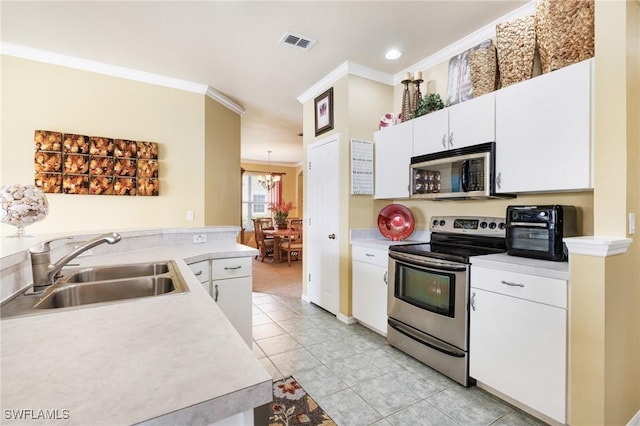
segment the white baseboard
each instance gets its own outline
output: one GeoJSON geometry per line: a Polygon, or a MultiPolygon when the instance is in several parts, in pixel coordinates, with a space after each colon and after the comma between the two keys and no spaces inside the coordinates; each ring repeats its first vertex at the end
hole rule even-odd
{"type": "Polygon", "coordinates": [[[302,294],[301,296],[301,300],[307,303],[311,303],[311,301],[310,300],[306,294],[302,294]]]}
{"type": "Polygon", "coordinates": [[[632,419],[627,424],[627,426],[640,426],[640,411],[638,411],[632,419]]]}
{"type": "Polygon", "coordinates": [[[348,317],[340,313],[339,312],[336,316],[338,320],[346,324],[353,324],[357,323],[357,321],[354,317],[350,316],[348,317]]]}

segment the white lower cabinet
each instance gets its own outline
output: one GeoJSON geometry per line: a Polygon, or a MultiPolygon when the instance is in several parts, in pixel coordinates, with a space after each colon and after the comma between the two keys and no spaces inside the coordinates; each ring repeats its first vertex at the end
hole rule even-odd
{"type": "Polygon", "coordinates": [[[354,318],[365,325],[383,335],[387,335],[387,292],[388,270],[388,249],[376,249],[357,246],[353,246],[352,253],[352,310],[354,318]]]}
{"type": "Polygon", "coordinates": [[[189,265],[194,274],[198,276],[204,286],[234,327],[245,341],[250,348],[252,344],[252,269],[250,257],[218,259],[199,262],[189,265]],[[206,278],[206,282],[202,281],[206,278]]]}
{"type": "Polygon", "coordinates": [[[567,281],[473,266],[471,270],[470,362],[470,377],[559,422],[566,423],[567,331],[567,281]]]}
{"type": "Polygon", "coordinates": [[[189,267],[208,293],[211,295],[211,282],[210,263],[209,259],[204,261],[197,262],[188,265],[189,267]]]}

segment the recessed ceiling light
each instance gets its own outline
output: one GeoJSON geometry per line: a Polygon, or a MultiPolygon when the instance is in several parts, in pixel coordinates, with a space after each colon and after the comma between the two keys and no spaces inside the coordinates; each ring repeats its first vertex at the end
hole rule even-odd
{"type": "Polygon", "coordinates": [[[402,52],[396,49],[391,49],[387,51],[385,55],[385,58],[389,60],[395,60],[401,57],[402,56],[402,52]]]}

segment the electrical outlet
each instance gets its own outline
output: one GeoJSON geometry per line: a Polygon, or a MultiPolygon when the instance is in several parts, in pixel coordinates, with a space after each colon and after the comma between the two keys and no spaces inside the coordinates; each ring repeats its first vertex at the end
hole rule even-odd
{"type": "Polygon", "coordinates": [[[186,220],[189,221],[193,221],[194,219],[194,211],[190,210],[186,212],[186,220]]]}
{"type": "Polygon", "coordinates": [[[193,236],[193,243],[203,243],[207,242],[207,236],[202,234],[198,234],[193,236]]]}

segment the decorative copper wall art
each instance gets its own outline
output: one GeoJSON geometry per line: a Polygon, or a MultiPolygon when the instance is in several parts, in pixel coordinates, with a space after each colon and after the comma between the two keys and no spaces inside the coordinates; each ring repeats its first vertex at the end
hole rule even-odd
{"type": "Polygon", "coordinates": [[[158,143],[142,142],[101,137],[94,137],[43,130],[36,130],[34,135],[35,147],[35,185],[47,193],[86,194],[97,195],[159,196],[159,186],[158,143]]]}

